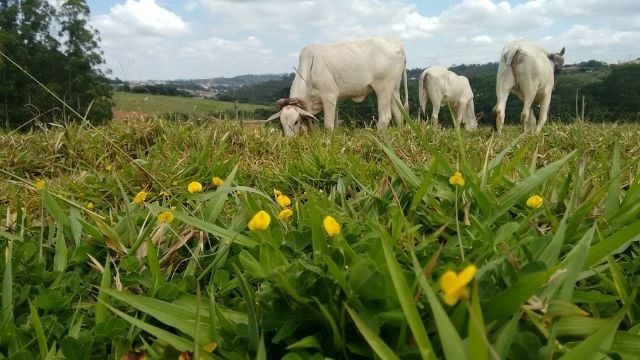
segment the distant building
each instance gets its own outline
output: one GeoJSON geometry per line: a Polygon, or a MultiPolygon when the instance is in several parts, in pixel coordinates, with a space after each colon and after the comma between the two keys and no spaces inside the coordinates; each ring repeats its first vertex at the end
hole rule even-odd
{"type": "Polygon", "coordinates": [[[640,57],[635,59],[627,61],[619,61],[618,63],[619,65],[634,64],[640,64],[640,57]]]}

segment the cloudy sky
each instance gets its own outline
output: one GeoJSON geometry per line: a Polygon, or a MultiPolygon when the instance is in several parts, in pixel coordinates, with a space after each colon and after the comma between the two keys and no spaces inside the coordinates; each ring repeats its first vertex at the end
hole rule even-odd
{"type": "Polygon", "coordinates": [[[571,63],[593,59],[614,63],[640,57],[640,0],[519,0],[503,1],[481,0],[143,0],[88,0],[92,15],[91,24],[100,31],[106,67],[112,70],[112,76],[127,80],[204,78],[245,74],[284,73],[292,72],[301,48],[310,43],[331,43],[378,35],[394,36],[405,44],[409,68],[497,61],[502,44],[519,36],[533,40],[554,52],[566,46],[566,62],[571,63]]]}

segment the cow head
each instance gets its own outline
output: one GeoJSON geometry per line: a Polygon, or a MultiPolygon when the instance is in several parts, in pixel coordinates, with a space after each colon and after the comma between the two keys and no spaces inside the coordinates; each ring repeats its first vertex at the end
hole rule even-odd
{"type": "Polygon", "coordinates": [[[561,70],[563,66],[564,62],[564,60],[563,56],[565,52],[565,48],[563,47],[561,51],[558,53],[554,53],[548,54],[548,58],[550,59],[553,64],[554,68],[554,74],[558,74],[561,70]]]}
{"type": "Polygon", "coordinates": [[[266,121],[274,120],[279,118],[280,122],[281,128],[285,136],[290,137],[294,136],[300,133],[306,134],[309,130],[311,126],[311,119],[316,120],[315,116],[306,110],[307,106],[304,100],[300,98],[286,98],[277,100],[276,104],[281,110],[269,117],[266,121]]]}
{"type": "Polygon", "coordinates": [[[465,110],[463,114],[463,119],[464,126],[467,131],[472,131],[476,130],[478,126],[478,122],[474,108],[474,105],[473,98],[467,105],[465,110]]]}

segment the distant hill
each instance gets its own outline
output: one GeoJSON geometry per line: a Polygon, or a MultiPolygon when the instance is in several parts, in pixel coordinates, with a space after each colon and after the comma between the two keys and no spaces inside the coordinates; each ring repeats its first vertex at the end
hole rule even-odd
{"type": "MultiPolygon", "coordinates": [[[[594,60],[581,63],[566,65],[559,77],[552,99],[550,114],[551,119],[570,120],[579,114],[577,100],[581,108],[584,99],[586,116],[593,121],[637,120],[640,115],[639,91],[640,87],[640,65],[629,64],[623,65],[611,65],[594,60]]],[[[230,78],[222,78],[183,80],[175,80],[166,83],[180,90],[185,89],[194,96],[221,100],[272,106],[277,99],[288,96],[294,73],[284,74],[241,75],[230,78]]],[[[496,101],[495,85],[498,63],[492,62],[484,64],[466,64],[453,66],[448,68],[456,73],[468,77],[475,96],[474,100],[476,112],[483,114],[482,123],[493,124],[492,109],[496,101]]],[[[361,103],[355,103],[349,100],[341,100],[338,107],[339,115],[344,121],[358,123],[377,116],[376,97],[370,96],[361,103]]],[[[417,118],[419,109],[418,92],[418,79],[423,68],[407,69],[410,110],[411,115],[417,118]]],[[[507,121],[518,123],[522,104],[515,96],[511,96],[507,106],[507,121]]],[[[449,122],[447,110],[441,113],[443,123],[449,122]]]]}
{"type": "Polygon", "coordinates": [[[248,74],[246,75],[241,75],[228,78],[226,77],[220,77],[205,79],[183,79],[167,81],[168,84],[172,84],[179,87],[183,87],[191,85],[195,85],[205,89],[216,87],[221,87],[236,88],[258,84],[273,80],[278,80],[287,75],[288,74],[248,74]]]}

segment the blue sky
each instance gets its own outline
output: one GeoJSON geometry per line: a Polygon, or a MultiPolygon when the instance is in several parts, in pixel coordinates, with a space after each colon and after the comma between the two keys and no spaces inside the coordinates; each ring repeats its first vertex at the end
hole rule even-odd
{"type": "Polygon", "coordinates": [[[566,46],[566,62],[570,63],[594,59],[614,63],[640,57],[640,0],[536,0],[501,1],[483,0],[175,0],[88,0],[92,15],[91,24],[100,31],[106,66],[112,72],[112,76],[127,80],[205,78],[246,74],[279,73],[292,72],[301,48],[311,43],[331,43],[378,35],[390,36],[399,39],[406,47],[409,68],[496,61],[504,43],[515,38],[524,37],[542,44],[548,51],[555,52],[566,46]]]}

